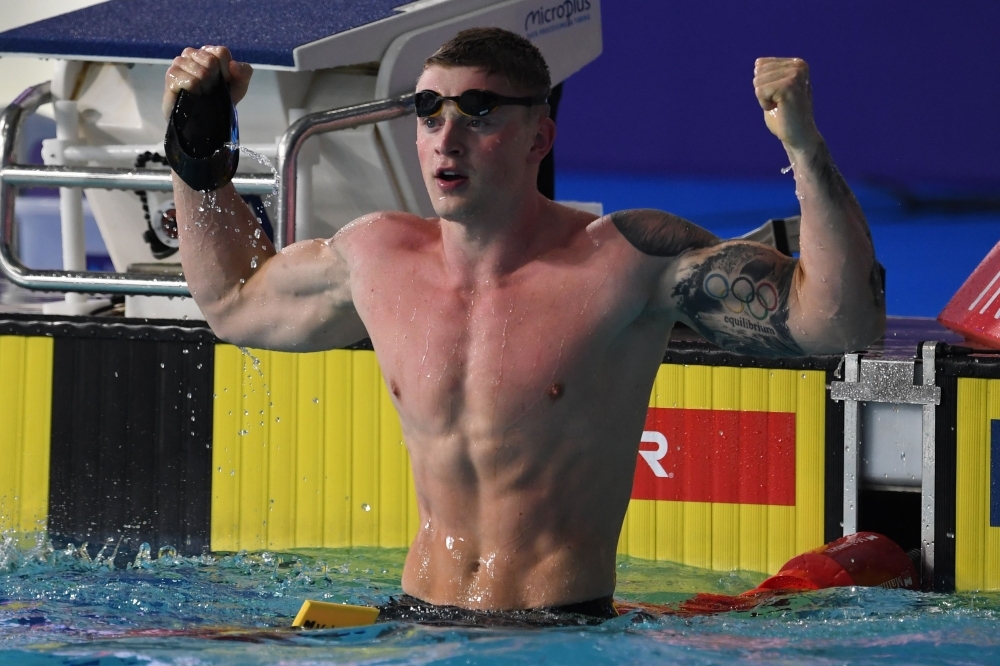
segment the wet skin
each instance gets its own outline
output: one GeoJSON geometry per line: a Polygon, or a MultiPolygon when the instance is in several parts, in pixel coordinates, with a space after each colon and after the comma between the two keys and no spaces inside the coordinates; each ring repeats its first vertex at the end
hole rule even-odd
{"type": "MultiPolygon", "coordinates": [[[[682,320],[722,346],[771,356],[837,352],[864,346],[881,335],[885,308],[863,214],[835,168],[812,121],[807,70],[799,60],[765,59],[757,62],[754,85],[769,127],[782,140],[793,164],[802,207],[801,259],[797,262],[756,243],[722,240],[680,218],[658,211],[627,211],[599,218],[545,200],[535,187],[538,164],[553,144],[555,129],[542,108],[502,107],[481,122],[464,116],[448,101],[439,117],[418,120],[417,151],[437,217],[428,219],[397,212],[371,214],[345,227],[333,239],[299,242],[276,254],[231,186],[216,193],[223,214],[198,210],[203,198],[174,178],[181,233],[181,257],[192,292],[217,335],[237,344],[300,351],[334,348],[370,335],[410,453],[422,525],[407,557],[402,583],[406,593],[434,603],[504,609],[568,604],[613,594],[616,543],[629,498],[650,389],[674,323],[682,320]]],[[[221,67],[241,97],[250,75],[219,48],[183,54],[168,73],[165,109],[178,86],[197,86],[221,67]]],[[[475,87],[519,97],[509,82],[475,69],[430,67],[417,85],[450,96],[475,87]]]]}

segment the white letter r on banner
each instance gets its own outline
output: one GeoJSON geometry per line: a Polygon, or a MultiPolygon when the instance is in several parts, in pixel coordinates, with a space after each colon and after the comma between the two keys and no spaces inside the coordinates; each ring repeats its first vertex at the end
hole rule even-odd
{"type": "Polygon", "coordinates": [[[639,453],[649,466],[656,477],[666,478],[668,474],[663,468],[659,461],[666,455],[668,448],[668,443],[666,437],[661,433],[657,431],[644,431],[641,438],[641,442],[646,443],[654,443],[658,446],[656,450],[639,450],[639,453]]]}

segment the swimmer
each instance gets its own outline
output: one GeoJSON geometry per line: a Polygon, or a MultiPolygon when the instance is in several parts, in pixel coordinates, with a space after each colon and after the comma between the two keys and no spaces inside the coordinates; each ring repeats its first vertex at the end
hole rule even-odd
{"type": "MultiPolygon", "coordinates": [[[[547,64],[532,43],[500,29],[464,30],[427,59],[417,85],[416,149],[435,218],[394,211],[365,215],[329,239],[300,241],[276,253],[231,184],[217,191],[217,211],[201,205],[203,197],[174,177],[183,268],[194,297],[218,337],[238,345],[302,352],[344,347],[369,335],[410,452],[421,525],[406,559],[401,588],[417,602],[479,610],[586,608],[612,614],[616,546],[629,499],[650,391],[672,328],[681,321],[726,350],[771,357],[838,353],[865,347],[883,335],[885,318],[883,291],[864,214],[833,162],[813,119],[808,67],[800,58],[757,59],[752,83],[767,126],[782,143],[793,167],[801,211],[800,257],[793,260],[760,243],[721,239],[686,220],[658,210],[628,210],[600,217],[549,201],[536,188],[538,168],[557,136],[545,99],[551,88],[547,64]]],[[[221,46],[186,49],[168,70],[163,109],[168,114],[179,90],[204,91],[223,73],[235,103],[246,94],[252,71],[221,46]]],[[[626,123],[635,99],[593,96],[609,123],[626,123]]]]}

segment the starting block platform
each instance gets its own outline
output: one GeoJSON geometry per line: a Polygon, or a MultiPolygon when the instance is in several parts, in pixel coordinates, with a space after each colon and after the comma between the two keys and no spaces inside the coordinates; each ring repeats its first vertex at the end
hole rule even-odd
{"type": "Polygon", "coordinates": [[[449,0],[445,2],[407,2],[403,0],[330,0],[321,3],[292,0],[216,0],[207,3],[190,0],[108,0],[0,33],[0,53],[100,62],[169,63],[186,47],[214,44],[228,45],[236,58],[260,67],[298,71],[379,61],[391,41],[401,33],[431,22],[495,4],[487,0],[449,0]],[[339,37],[334,53],[329,49],[332,37],[339,37]]]}

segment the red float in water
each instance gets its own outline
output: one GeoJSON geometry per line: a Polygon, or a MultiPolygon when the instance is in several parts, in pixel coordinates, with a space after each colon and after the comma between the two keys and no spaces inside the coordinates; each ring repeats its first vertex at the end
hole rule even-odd
{"type": "Polygon", "coordinates": [[[753,589],[736,596],[709,594],[702,593],[677,605],[632,604],[615,602],[620,613],[636,610],[657,614],[682,615],[705,615],[735,611],[748,611],[789,593],[847,586],[918,589],[919,582],[914,564],[906,553],[890,538],[872,532],[861,532],[841,538],[814,550],[792,558],[778,572],[753,589]]]}

